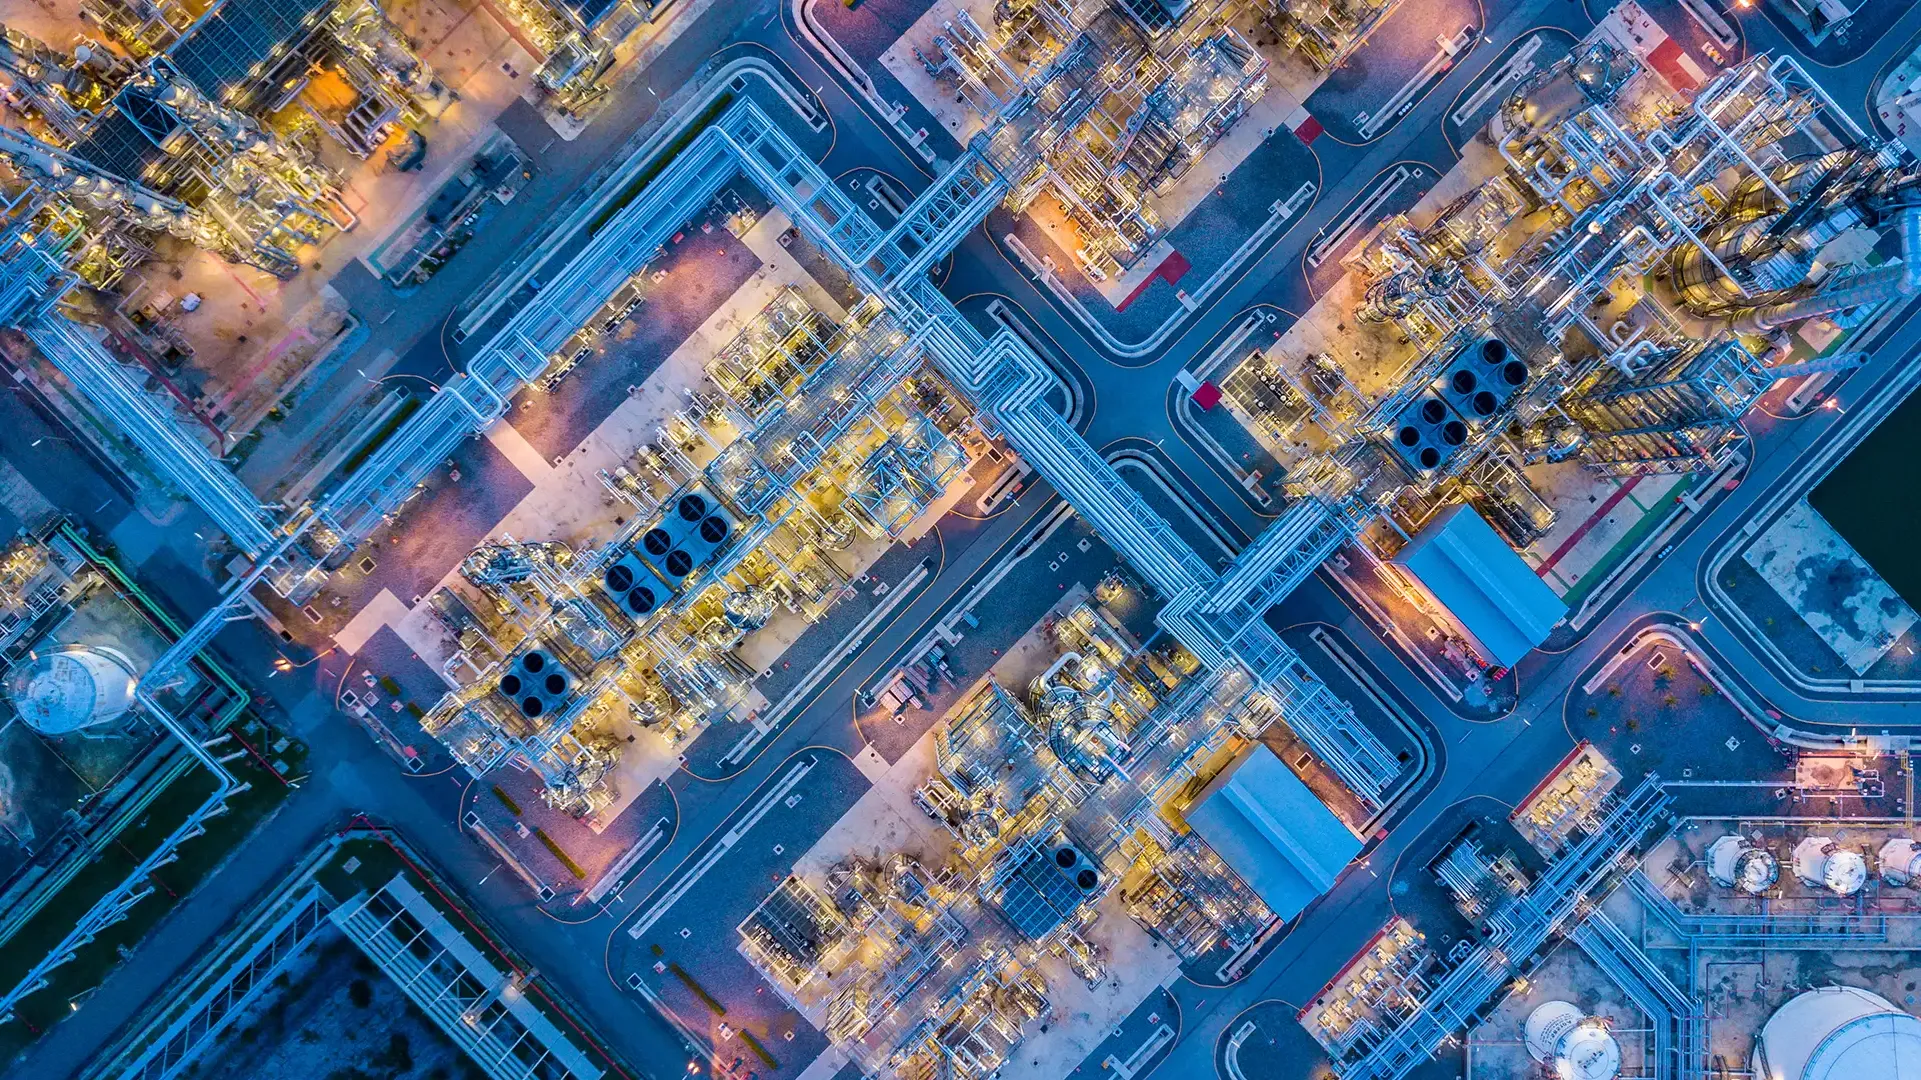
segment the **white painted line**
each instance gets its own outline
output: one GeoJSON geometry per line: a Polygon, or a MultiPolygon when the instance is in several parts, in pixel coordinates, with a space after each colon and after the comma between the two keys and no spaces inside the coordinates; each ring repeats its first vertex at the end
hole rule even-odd
{"type": "Polygon", "coordinates": [[[641,856],[667,835],[668,820],[662,817],[647,833],[621,856],[584,895],[587,901],[596,903],[615,887],[641,856]]]}
{"type": "Polygon", "coordinates": [[[857,649],[878,624],[914,595],[919,585],[930,576],[925,565],[917,565],[913,571],[889,592],[883,603],[870,612],[842,641],[836,649],[810,672],[807,678],[793,688],[755,724],[756,733],[746,736],[723,756],[723,761],[734,761],[769,731],[776,729],[794,705],[823,680],[836,672],[841,661],[857,649]]]}
{"type": "Polygon", "coordinates": [[[1118,1059],[1110,1054],[1103,1062],[1104,1067],[1111,1070],[1119,1080],[1131,1080],[1140,1070],[1144,1062],[1175,1038],[1175,1033],[1172,1027],[1162,1024],[1153,1031],[1145,1041],[1124,1060],[1118,1059]]]}
{"type": "Polygon", "coordinates": [[[788,771],[751,809],[749,813],[724,835],[628,929],[629,936],[637,940],[662,917],[757,824],[816,766],[818,758],[809,757],[788,771]]]}
{"type": "Polygon", "coordinates": [[[1247,1080],[1239,1064],[1238,1057],[1241,1048],[1245,1043],[1248,1037],[1256,1031],[1256,1023],[1246,1020],[1231,1036],[1224,1055],[1229,1080],[1247,1080]]]}
{"type": "Polygon", "coordinates": [[[1471,31],[1463,30],[1458,36],[1446,43],[1386,102],[1359,125],[1358,131],[1363,139],[1370,139],[1378,131],[1405,111],[1428,83],[1444,70],[1473,37],[1471,31]]]}
{"type": "Polygon", "coordinates": [[[1417,170],[1407,165],[1399,165],[1389,176],[1388,182],[1369,195],[1341,220],[1339,227],[1333,232],[1319,239],[1309,248],[1306,261],[1310,269],[1318,269],[1332,251],[1341,246],[1348,237],[1363,226],[1362,222],[1370,220],[1373,214],[1404,185],[1419,175],[1417,170]]]}
{"type": "Polygon", "coordinates": [[[1527,39],[1526,43],[1503,64],[1496,76],[1477,88],[1449,118],[1457,127],[1466,124],[1469,117],[1483,106],[1489,98],[1506,92],[1506,88],[1525,79],[1537,69],[1532,59],[1546,42],[1544,35],[1537,34],[1527,39]]]}

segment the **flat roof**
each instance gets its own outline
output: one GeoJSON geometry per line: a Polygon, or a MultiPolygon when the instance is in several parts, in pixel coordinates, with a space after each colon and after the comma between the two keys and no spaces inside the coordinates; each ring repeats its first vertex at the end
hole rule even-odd
{"type": "Polygon", "coordinates": [[[329,0],[226,0],[201,17],[166,52],[173,65],[204,94],[218,102],[229,88],[262,75],[276,45],[296,46],[303,41],[329,0]]]}
{"type": "Polygon", "coordinates": [[[1555,624],[1567,615],[1567,606],[1470,505],[1460,503],[1442,512],[1393,558],[1460,621],[1494,663],[1511,667],[1545,639],[1555,624]]]}
{"type": "Polygon", "coordinates": [[[1278,918],[1290,919],[1330,888],[1339,874],[1360,851],[1363,843],[1265,744],[1258,744],[1231,769],[1228,777],[1187,814],[1187,821],[1256,892],[1278,918]]]}

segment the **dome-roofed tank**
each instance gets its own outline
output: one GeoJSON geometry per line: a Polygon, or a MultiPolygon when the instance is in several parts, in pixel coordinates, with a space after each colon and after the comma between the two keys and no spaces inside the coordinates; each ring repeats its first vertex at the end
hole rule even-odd
{"type": "Polygon", "coordinates": [[[1909,886],[1921,881],[1921,845],[1910,838],[1895,838],[1885,842],[1879,850],[1878,857],[1881,875],[1884,882],[1892,886],[1909,886]]]}
{"type": "Polygon", "coordinates": [[[138,679],[131,661],[124,654],[103,646],[71,646],[38,655],[23,664],[15,665],[7,674],[5,688],[9,701],[28,725],[42,734],[57,736],[110,723],[129,712],[133,691],[138,679]]]}
{"type": "Polygon", "coordinates": [[[1717,839],[1707,850],[1707,864],[1710,877],[1716,884],[1752,895],[1759,895],[1775,884],[1779,876],[1778,860],[1769,852],[1753,844],[1742,836],[1731,834],[1717,839]]]}
{"type": "Polygon", "coordinates": [[[1801,840],[1795,847],[1793,862],[1795,875],[1806,887],[1825,889],[1839,896],[1848,896],[1860,891],[1867,881],[1866,859],[1859,853],[1842,847],[1828,837],[1812,836],[1801,840]]]}
{"type": "Polygon", "coordinates": [[[1877,995],[1857,987],[1831,986],[1804,992],[1782,1005],[1765,1023],[1755,1041],[1752,1071],[1758,1080],[1921,1080],[1921,1021],[1877,995]]]}
{"type": "Polygon", "coordinates": [[[1603,1021],[1586,1015],[1574,1004],[1561,1000],[1551,1000],[1531,1011],[1523,1026],[1524,1043],[1528,1052],[1536,1061],[1550,1066],[1562,1080],[1611,1080],[1618,1075],[1621,1063],[1621,1051],[1618,1043],[1603,1021]]]}

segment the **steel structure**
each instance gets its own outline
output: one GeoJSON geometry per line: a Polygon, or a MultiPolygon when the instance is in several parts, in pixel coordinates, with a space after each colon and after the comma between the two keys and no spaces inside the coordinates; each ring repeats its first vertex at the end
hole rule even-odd
{"type": "Polygon", "coordinates": [[[170,1080],[183,1074],[200,1054],[247,1009],[285,968],[302,955],[315,934],[328,925],[328,917],[335,904],[325,890],[315,886],[302,896],[272,925],[254,937],[244,952],[229,963],[219,980],[196,999],[163,1031],[159,1032],[135,1058],[116,1074],[119,1080],[170,1080]]]}
{"type": "Polygon", "coordinates": [[[76,236],[41,232],[40,196],[29,194],[9,208],[10,225],[0,237],[0,323],[18,328],[112,427],[133,442],[160,476],[209,516],[244,554],[255,557],[274,546],[274,517],[204,444],[188,434],[174,410],[146,389],[144,377],[129,372],[96,337],[57,309],[62,298],[80,282],[70,265],[76,236]]]}
{"type": "MultiPolygon", "coordinates": [[[[501,416],[510,398],[554,363],[553,355],[666,238],[731,179],[745,173],[845,270],[881,310],[875,317],[872,367],[854,370],[848,389],[871,398],[924,362],[937,371],[1171,603],[1161,621],[1209,667],[1243,667],[1310,748],[1365,799],[1378,802],[1402,769],[1392,753],[1260,618],[1363,523],[1364,507],[1303,500],[1221,576],[1043,399],[1054,380],[1043,361],[1011,330],[984,337],[929,280],[924,271],[985,217],[1010,186],[974,144],[889,227],[883,230],[812,162],[756,103],[745,99],[730,106],[708,126],[481,350],[466,372],[448,383],[338,490],[313,510],[318,523],[305,565],[315,567],[386,519],[457,444],[501,416]]],[[[320,574],[287,585],[296,598],[318,585],[320,574]]],[[[816,454],[825,436],[797,439],[797,453],[816,454]]],[[[832,428],[857,410],[836,410],[820,420],[832,428]]]]}
{"type": "Polygon", "coordinates": [[[954,77],[962,95],[989,126],[983,142],[988,160],[1012,181],[1006,205],[1018,214],[1046,192],[1054,196],[1077,231],[1076,258],[1099,280],[1123,271],[1153,247],[1165,231],[1151,197],[1188,171],[1267,90],[1266,63],[1215,8],[1196,6],[1174,21],[1152,0],[1126,4],[1033,0],[1000,8],[990,32],[961,10],[933,42],[941,60],[922,59],[931,75],[954,77]]]}
{"type": "Polygon", "coordinates": [[[1689,101],[1669,103],[1625,50],[1598,31],[1565,60],[1514,94],[1486,131],[1508,168],[1414,229],[1404,216],[1385,224],[1382,241],[1350,260],[1367,282],[1362,319],[1393,322],[1428,351],[1360,426],[1362,435],[1303,482],[1327,491],[1360,482],[1428,490],[1460,480],[1518,427],[1520,461],[1563,460],[1577,455],[1603,474],[1705,471],[1723,463],[1738,434],[1738,419],[1776,381],[1859,362],[1851,356],[1785,365],[1790,344],[1783,334],[1758,347],[1753,337],[1798,319],[1876,303],[1921,287],[1921,211],[1900,211],[1914,175],[1897,151],[1860,132],[1791,59],[1752,58],[1721,73],[1689,101]],[[1486,333],[1507,338],[1529,368],[1524,388],[1494,416],[1470,421],[1464,446],[1431,472],[1409,473],[1371,445],[1446,372],[1460,342],[1486,333]],[[1904,266],[1847,270],[1875,229],[1899,224],[1904,266]]]}
{"type": "Polygon", "coordinates": [[[519,990],[520,974],[502,972],[401,873],[385,884],[333,910],[328,917],[492,1080],[596,1080],[605,1073],[519,990]]]}
{"type": "Polygon", "coordinates": [[[1670,802],[1657,775],[1650,773],[1634,788],[1618,796],[1580,841],[1563,852],[1526,892],[1509,900],[1487,917],[1481,942],[1436,985],[1413,1013],[1359,1057],[1336,1067],[1344,1080],[1400,1080],[1430,1058],[1445,1038],[1462,1029],[1490,998],[1532,963],[1537,952],[1551,935],[1586,918],[1589,898],[1604,885],[1624,856],[1636,851],[1661,819],[1668,816],[1670,802]]]}

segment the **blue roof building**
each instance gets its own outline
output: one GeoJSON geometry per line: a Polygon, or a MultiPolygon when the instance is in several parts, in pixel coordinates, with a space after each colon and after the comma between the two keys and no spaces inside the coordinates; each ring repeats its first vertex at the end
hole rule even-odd
{"type": "Polygon", "coordinates": [[[1509,668],[1542,642],[1569,610],[1563,602],[1470,505],[1458,504],[1442,512],[1392,559],[1449,613],[1491,663],[1509,668]]]}
{"type": "Polygon", "coordinates": [[[1213,789],[1186,816],[1187,821],[1239,876],[1251,886],[1278,918],[1290,919],[1331,888],[1336,878],[1361,849],[1361,841],[1268,747],[1258,745],[1214,782],[1213,789]]]}

